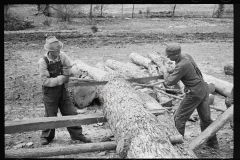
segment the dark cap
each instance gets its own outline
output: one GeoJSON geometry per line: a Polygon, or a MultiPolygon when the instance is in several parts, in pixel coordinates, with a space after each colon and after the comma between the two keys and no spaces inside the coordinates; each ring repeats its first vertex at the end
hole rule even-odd
{"type": "Polygon", "coordinates": [[[165,49],[166,54],[171,55],[177,55],[181,53],[181,46],[179,44],[175,43],[171,44],[170,44],[166,46],[166,51],[165,49]]]}

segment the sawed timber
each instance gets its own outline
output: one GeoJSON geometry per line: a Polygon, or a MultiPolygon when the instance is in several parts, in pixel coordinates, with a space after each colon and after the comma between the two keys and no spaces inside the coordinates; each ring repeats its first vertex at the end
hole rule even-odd
{"type": "MultiPolygon", "coordinates": [[[[23,132],[41,130],[57,128],[74,126],[81,125],[87,125],[96,123],[107,122],[107,119],[103,116],[102,112],[98,114],[80,115],[72,116],[52,117],[34,118],[21,120],[17,121],[13,121],[5,122],[5,134],[19,133],[23,132]]],[[[156,116],[162,114],[164,114],[164,110],[158,109],[160,110],[155,110],[149,112],[156,116]]]]}

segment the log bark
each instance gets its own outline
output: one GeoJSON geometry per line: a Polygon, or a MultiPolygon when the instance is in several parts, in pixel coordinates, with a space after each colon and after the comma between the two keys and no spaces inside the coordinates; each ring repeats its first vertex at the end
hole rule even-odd
{"type": "Polygon", "coordinates": [[[5,150],[5,158],[32,158],[47,157],[63,155],[76,154],[88,152],[102,151],[111,150],[115,150],[116,148],[116,143],[114,142],[103,142],[99,143],[92,143],[80,144],[72,145],[64,147],[54,147],[34,148],[29,149],[9,150],[5,150]]]}
{"type": "Polygon", "coordinates": [[[233,88],[233,84],[223,80],[217,78],[210,75],[209,75],[202,73],[204,80],[208,82],[209,83],[210,83],[214,84],[215,88],[215,92],[223,96],[228,97],[229,97],[232,89],[233,88]]]}
{"type": "MultiPolygon", "coordinates": [[[[169,123],[165,124],[158,121],[156,117],[151,115],[144,107],[144,105],[138,94],[132,87],[130,83],[123,79],[122,75],[107,75],[104,79],[109,81],[103,88],[101,93],[101,98],[103,102],[103,112],[108,121],[110,128],[112,131],[116,140],[117,146],[116,150],[121,158],[196,158],[196,155],[187,147],[183,149],[181,147],[173,146],[170,141],[169,137],[175,135],[170,133],[176,132],[176,127],[174,131],[168,131],[173,129],[168,127],[169,123]],[[181,151],[185,149],[185,152],[181,151]]],[[[166,119],[164,123],[170,120],[166,119]]]]}
{"type": "Polygon", "coordinates": [[[189,145],[192,150],[195,150],[201,146],[205,142],[210,138],[220,129],[230,120],[233,115],[233,105],[229,108],[221,115],[209,126],[193,141],[189,145]]]}
{"type": "Polygon", "coordinates": [[[98,63],[97,62],[96,67],[107,72],[110,72],[111,73],[115,71],[104,64],[102,63],[98,63]]]}
{"type": "MultiPolygon", "coordinates": [[[[136,70],[127,66],[124,63],[114,60],[109,59],[106,61],[106,65],[115,70],[119,71],[119,73],[124,75],[130,78],[146,77],[150,75],[149,74],[145,72],[142,72],[138,70],[136,70]]],[[[160,103],[167,101],[170,98],[165,95],[160,93],[155,93],[157,94],[157,98],[160,103]]],[[[156,107],[157,105],[157,100],[156,102],[156,107]]]]}
{"type": "Polygon", "coordinates": [[[142,56],[137,53],[134,53],[134,52],[130,54],[129,57],[132,62],[138,65],[143,66],[147,69],[148,69],[148,65],[151,61],[151,60],[142,56]]]}
{"type": "Polygon", "coordinates": [[[115,60],[109,59],[106,61],[106,65],[112,69],[115,70],[117,70],[125,75],[130,78],[135,78],[146,77],[148,76],[147,73],[142,72],[133,67],[126,66],[126,64],[120,62],[115,60]]]}

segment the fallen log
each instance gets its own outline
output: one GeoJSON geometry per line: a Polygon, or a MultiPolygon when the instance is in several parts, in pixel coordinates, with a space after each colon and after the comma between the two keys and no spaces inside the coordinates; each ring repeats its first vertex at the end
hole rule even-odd
{"type": "MultiPolygon", "coordinates": [[[[126,75],[128,77],[133,77],[131,78],[135,77],[136,78],[140,76],[140,77],[143,76],[150,76],[146,73],[138,71],[140,70],[135,70],[126,66],[124,63],[114,60],[109,59],[106,61],[106,65],[115,70],[119,71],[120,73],[121,74],[126,75]]],[[[160,103],[164,102],[170,98],[164,95],[165,94],[158,93],[159,97],[158,95],[157,98],[160,103]]]]}
{"type": "MultiPolygon", "coordinates": [[[[127,67],[124,67],[124,64],[120,62],[113,60],[109,60],[111,59],[107,60],[106,64],[108,67],[118,69],[113,71],[117,73],[115,74],[120,74],[124,76],[126,79],[129,78],[145,77],[147,77],[147,75],[145,74],[136,74],[139,72],[137,71],[127,67]]],[[[95,67],[92,67],[83,62],[79,61],[82,63],[75,63],[77,64],[73,67],[77,67],[78,68],[74,68],[76,73],[77,73],[77,70],[84,70],[88,72],[89,76],[93,77],[96,80],[102,81],[104,76],[107,75],[108,72],[102,70],[95,67]]],[[[146,94],[142,93],[139,92],[139,96],[142,97],[141,99],[147,100],[143,103],[145,103],[145,107],[149,110],[162,109],[160,108],[164,109],[155,99],[150,96],[146,94]]],[[[98,89],[96,96],[99,97],[100,91],[102,87],[101,85],[98,89]]]]}
{"type": "Polygon", "coordinates": [[[130,54],[129,57],[132,62],[140,66],[144,66],[147,70],[148,68],[148,66],[151,61],[151,60],[142,56],[137,53],[134,53],[134,52],[130,54]]]}
{"type": "Polygon", "coordinates": [[[217,78],[210,75],[209,75],[202,73],[204,80],[208,82],[209,83],[210,83],[214,84],[215,88],[215,92],[223,96],[228,97],[229,97],[232,89],[233,88],[233,84],[223,80],[217,78]]]}
{"type": "MultiPolygon", "coordinates": [[[[215,88],[215,90],[217,93],[226,97],[229,97],[231,92],[232,87],[233,89],[233,84],[223,80],[217,78],[210,75],[209,75],[202,73],[203,77],[206,82],[214,84],[215,88]]],[[[131,59],[135,64],[135,61],[134,56],[130,57],[133,59],[131,59]]],[[[181,90],[183,88],[183,84],[181,84],[182,82],[179,85],[181,86],[181,90]]],[[[138,56],[138,61],[141,56],[139,54],[138,56]]],[[[154,60],[154,56],[152,56],[152,60],[154,60]]],[[[149,53],[148,55],[154,55],[150,53],[149,53]]],[[[144,56],[143,59],[146,59],[144,56]]],[[[156,60],[155,61],[157,64],[156,60]]],[[[136,56],[136,53],[135,54],[136,56]]]]}
{"type": "MultiPolygon", "coordinates": [[[[182,149],[181,147],[177,146],[174,147],[169,139],[169,137],[176,134],[170,134],[174,132],[168,130],[174,130],[174,124],[172,127],[168,127],[169,123],[164,125],[158,121],[156,117],[151,115],[144,107],[140,98],[136,91],[132,88],[130,83],[125,80],[121,75],[112,75],[110,74],[105,77],[109,82],[102,88],[100,96],[101,101],[103,101],[103,112],[108,121],[111,130],[116,140],[117,145],[116,150],[121,158],[196,158],[196,155],[187,147],[182,149]],[[181,151],[185,149],[185,152],[181,151]]],[[[170,121],[168,119],[164,121],[170,121]]],[[[176,127],[175,130],[176,133],[176,127]]]]}
{"type": "Polygon", "coordinates": [[[106,65],[112,69],[115,70],[117,70],[125,75],[130,78],[146,77],[148,76],[148,74],[140,71],[133,67],[126,66],[126,64],[120,62],[115,60],[109,59],[106,61],[106,65]]]}
{"type": "Polygon", "coordinates": [[[233,105],[229,108],[222,114],[210,125],[193,141],[189,145],[192,150],[195,150],[199,148],[205,142],[210,138],[220,129],[230,120],[233,115],[233,105]]]}
{"type": "Polygon", "coordinates": [[[113,72],[115,71],[104,64],[102,63],[98,63],[97,62],[96,67],[107,72],[113,72]]]}
{"type": "Polygon", "coordinates": [[[5,150],[5,158],[32,158],[49,157],[63,155],[77,154],[82,153],[89,152],[102,151],[111,150],[115,150],[116,148],[116,142],[103,142],[99,143],[91,143],[81,144],[69,145],[65,147],[61,146],[57,147],[51,147],[33,148],[29,149],[9,150],[5,150]]]}

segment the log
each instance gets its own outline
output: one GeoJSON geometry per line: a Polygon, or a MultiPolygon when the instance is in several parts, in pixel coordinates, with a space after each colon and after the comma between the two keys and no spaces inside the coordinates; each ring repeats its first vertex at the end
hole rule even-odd
{"type": "Polygon", "coordinates": [[[113,72],[115,71],[104,64],[102,63],[98,63],[97,62],[96,67],[107,72],[113,72]]]}
{"type": "MultiPolygon", "coordinates": [[[[176,130],[176,127],[174,131],[168,131],[173,130],[174,126],[169,127],[169,123],[164,122],[164,124],[158,121],[156,117],[151,115],[144,107],[144,105],[138,94],[132,87],[130,83],[126,81],[122,75],[112,75],[110,74],[104,77],[109,82],[101,89],[101,101],[103,101],[103,111],[104,115],[107,119],[111,130],[116,140],[117,145],[116,150],[121,158],[196,158],[196,155],[187,147],[182,148],[179,146],[173,146],[169,139],[170,136],[177,135],[172,133],[176,130]]],[[[169,122],[169,119],[165,120],[165,121],[169,122]]]]}
{"type": "Polygon", "coordinates": [[[130,54],[129,57],[132,62],[138,65],[143,66],[147,69],[148,69],[148,64],[152,61],[150,59],[146,58],[145,57],[138,54],[139,53],[134,53],[134,52],[130,54]]]}
{"type": "MultiPolygon", "coordinates": [[[[127,67],[123,68],[124,64],[120,62],[113,60],[109,60],[111,59],[107,60],[106,65],[112,68],[119,69],[116,71],[115,69],[114,72],[116,74],[120,74],[124,75],[125,79],[130,78],[147,77],[147,75],[145,74],[135,74],[139,71],[137,71],[127,67]],[[133,76],[134,73],[135,75],[133,76]],[[122,68],[124,69],[121,69],[122,68]],[[134,77],[135,76],[137,77],[134,77]]],[[[73,69],[75,69],[75,72],[73,73],[77,73],[77,70],[84,70],[88,72],[89,76],[93,77],[96,80],[102,81],[104,77],[105,76],[106,76],[108,72],[107,72],[95,67],[92,67],[85,63],[80,61],[82,63],[75,63],[77,64],[73,67],[78,67],[73,69]]],[[[145,103],[145,107],[149,110],[162,109],[160,108],[164,109],[155,99],[148,95],[143,93],[139,94],[139,96],[142,97],[141,99],[147,100],[143,103],[145,103]]],[[[98,87],[97,96],[98,99],[99,97],[100,91],[103,86],[99,86],[101,87],[98,87]]],[[[104,103],[103,101],[102,103],[104,103]]]]}
{"type": "MultiPolygon", "coordinates": [[[[132,68],[130,68],[123,63],[115,60],[108,59],[106,62],[106,65],[115,70],[119,71],[119,73],[131,78],[135,78],[143,76],[148,76],[148,74],[143,72],[139,72],[139,70],[135,70],[132,68]]],[[[158,95],[157,98],[160,103],[164,102],[169,99],[168,97],[163,94],[159,93],[158,92],[159,97],[158,95]]]]}
{"type": "Polygon", "coordinates": [[[135,78],[146,77],[148,76],[147,73],[142,72],[139,70],[138,70],[134,67],[125,66],[127,65],[125,64],[115,60],[109,59],[106,61],[106,65],[112,69],[115,70],[117,70],[125,75],[130,78],[135,78]]]}
{"type": "Polygon", "coordinates": [[[63,155],[77,154],[82,153],[89,152],[102,151],[111,150],[115,150],[116,148],[116,142],[103,142],[99,143],[92,143],[80,144],[70,145],[63,147],[64,146],[55,147],[51,147],[33,148],[29,149],[9,150],[5,150],[5,158],[34,158],[47,157],[63,155]]]}
{"type": "Polygon", "coordinates": [[[233,87],[233,84],[223,80],[217,78],[210,75],[209,75],[202,73],[203,77],[206,82],[214,84],[215,88],[215,92],[223,96],[228,97],[230,96],[231,91],[233,87]]]}
{"type": "Polygon", "coordinates": [[[202,145],[210,138],[220,129],[230,120],[233,115],[233,105],[229,108],[222,114],[210,125],[193,141],[189,145],[192,150],[194,150],[198,149],[202,145]]]}
{"type": "Polygon", "coordinates": [[[87,107],[92,102],[94,98],[96,98],[97,91],[97,87],[95,86],[76,86],[78,87],[74,87],[73,99],[75,103],[77,108],[81,109],[87,107]]]}

